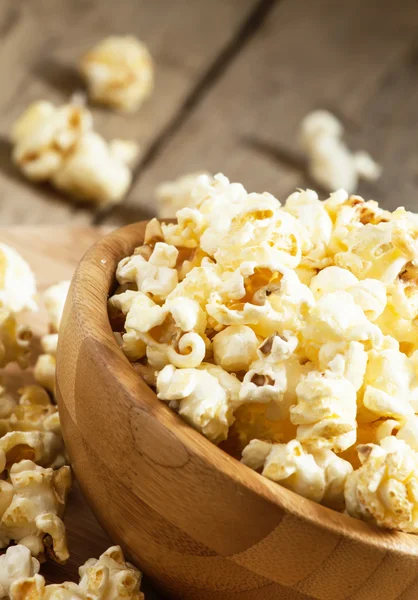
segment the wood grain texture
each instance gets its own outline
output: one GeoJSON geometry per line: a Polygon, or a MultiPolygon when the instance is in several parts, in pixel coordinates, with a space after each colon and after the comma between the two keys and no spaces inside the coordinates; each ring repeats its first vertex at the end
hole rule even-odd
{"type": "Polygon", "coordinates": [[[78,479],[99,521],[112,539],[117,540],[138,565],[175,598],[194,600],[402,600],[416,598],[418,593],[418,536],[382,531],[313,503],[258,475],[217,448],[186,424],[155,396],[133,369],[118,347],[111,330],[107,315],[107,298],[114,281],[116,263],[143,242],[144,224],[139,223],[114,232],[104,238],[87,253],[75,274],[61,327],[58,357],[58,398],[66,441],[78,479]]]}
{"type": "Polygon", "coordinates": [[[138,140],[143,154],[169,124],[205,72],[234,34],[249,10],[256,4],[256,0],[192,0],[152,0],[121,0],[116,4],[111,0],[35,0],[27,1],[3,0],[0,4],[0,70],[6,83],[0,89],[0,211],[1,224],[32,223],[86,224],[92,220],[92,210],[76,207],[53,190],[26,182],[11,164],[8,135],[11,124],[30,102],[41,99],[61,103],[84,87],[76,71],[78,58],[100,39],[111,34],[135,34],[148,45],[156,65],[156,83],[153,95],[135,115],[126,115],[98,108],[93,109],[95,128],[109,139],[116,137],[138,140]]]}
{"type": "Polygon", "coordinates": [[[279,2],[252,39],[179,130],[137,181],[126,206],[139,200],[148,203],[158,182],[195,170],[221,171],[233,180],[243,182],[250,191],[268,191],[283,199],[297,187],[316,186],[307,176],[298,145],[297,133],[301,118],[314,109],[327,108],[341,118],[347,130],[347,140],[352,149],[365,149],[383,165],[383,177],[374,184],[360,184],[359,192],[391,208],[401,205],[417,209],[418,154],[417,139],[418,71],[417,48],[418,4],[413,0],[394,3],[390,0],[353,0],[349,2],[334,2],[330,0],[284,0],[279,2]]]}
{"type": "MultiPolygon", "coordinates": [[[[52,284],[63,279],[70,279],[78,262],[88,248],[108,230],[87,228],[27,227],[17,227],[13,228],[0,228],[0,240],[18,250],[31,265],[36,275],[39,293],[52,284]]],[[[49,582],[78,581],[78,567],[91,557],[98,557],[111,543],[88,507],[77,482],[70,494],[68,507],[65,516],[70,554],[70,560],[63,567],[50,562],[42,566],[42,572],[49,582]]],[[[30,370],[23,372],[13,367],[6,370],[5,374],[7,386],[15,390],[26,384],[34,382],[30,370]]],[[[47,331],[47,316],[42,307],[38,313],[25,317],[25,323],[29,320],[36,335],[40,336],[47,331]]],[[[148,588],[147,599],[157,600],[157,596],[148,588]]],[[[33,363],[37,356],[33,356],[33,363]]]]}

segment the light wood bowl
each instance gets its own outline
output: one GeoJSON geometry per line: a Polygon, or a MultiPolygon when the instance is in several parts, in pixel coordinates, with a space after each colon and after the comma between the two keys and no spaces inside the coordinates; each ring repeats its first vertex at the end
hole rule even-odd
{"type": "Polygon", "coordinates": [[[383,531],[309,501],[260,476],[213,445],[174,414],[141,379],[117,346],[109,324],[106,300],[113,285],[116,263],[143,242],[145,223],[138,223],[111,233],[90,249],[81,262],[74,276],[61,327],[57,371],[58,400],[66,443],[77,478],[99,521],[114,542],[120,543],[129,556],[171,597],[198,600],[418,600],[418,536],[383,531]]]}

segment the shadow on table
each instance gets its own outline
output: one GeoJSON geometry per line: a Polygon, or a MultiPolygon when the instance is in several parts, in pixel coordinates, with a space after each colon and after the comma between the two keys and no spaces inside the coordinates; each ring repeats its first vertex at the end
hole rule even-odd
{"type": "Polygon", "coordinates": [[[52,57],[47,57],[37,62],[32,68],[35,75],[50,87],[52,87],[61,94],[69,98],[75,93],[84,91],[85,86],[82,78],[75,67],[52,57]]]}

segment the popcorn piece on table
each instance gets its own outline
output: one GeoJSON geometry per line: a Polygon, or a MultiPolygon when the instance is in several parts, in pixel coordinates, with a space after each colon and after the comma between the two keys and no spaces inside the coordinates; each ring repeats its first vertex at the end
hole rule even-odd
{"type": "Polygon", "coordinates": [[[18,325],[15,314],[0,307],[0,367],[4,367],[11,362],[17,362],[23,368],[27,366],[30,353],[30,344],[32,337],[31,331],[28,327],[18,325]]]}
{"type": "Polygon", "coordinates": [[[213,177],[205,172],[197,172],[184,175],[173,181],[164,182],[158,185],[155,191],[158,210],[157,208],[158,217],[164,219],[175,218],[178,210],[188,207],[193,207],[195,203],[194,195],[198,198],[199,194],[199,184],[208,184],[213,177]]]}
{"type": "Polygon", "coordinates": [[[131,166],[138,152],[138,146],[133,142],[117,140],[107,143],[100,135],[93,131],[92,115],[87,108],[74,101],[57,108],[47,102],[39,102],[31,105],[15,124],[11,135],[14,146],[13,159],[26,177],[31,180],[49,182],[60,190],[83,201],[93,202],[99,205],[105,205],[121,202],[128,189],[132,180],[131,166]]]}
{"type": "Polygon", "coordinates": [[[39,561],[31,556],[31,552],[26,546],[20,545],[16,545],[8,548],[5,554],[0,556],[0,599],[8,598],[11,585],[18,580],[30,578],[37,574],[40,568],[39,561]]]}
{"type": "Polygon", "coordinates": [[[301,444],[296,439],[285,444],[273,444],[254,439],[242,452],[242,462],[255,470],[261,469],[264,476],[279,483],[306,498],[337,508],[342,508],[344,504],[344,486],[346,479],[352,468],[348,462],[340,458],[330,450],[321,450],[311,454],[305,451],[301,444]]]}
{"type": "Polygon", "coordinates": [[[86,82],[91,100],[123,111],[132,112],[136,110],[150,94],[153,88],[154,80],[154,70],[151,57],[145,45],[133,36],[110,36],[99,43],[82,58],[80,65],[80,71],[86,82]]]}
{"type": "Polygon", "coordinates": [[[43,353],[38,358],[34,370],[34,376],[37,382],[55,395],[55,378],[56,356],[57,349],[59,328],[70,284],[70,281],[64,280],[52,286],[45,291],[43,295],[43,299],[48,315],[50,333],[41,338],[41,342],[43,353]]]}
{"type": "Polygon", "coordinates": [[[10,600],[144,600],[144,595],[140,590],[142,575],[140,571],[130,563],[126,562],[120,547],[116,546],[110,548],[97,559],[89,559],[79,570],[80,580],[79,584],[69,583],[46,585],[44,577],[37,575],[18,580],[12,583],[10,590],[10,600]]]}
{"type": "Polygon", "coordinates": [[[340,122],[330,113],[324,110],[318,110],[307,115],[302,121],[300,134],[302,146],[308,157],[310,174],[315,181],[327,190],[332,192],[337,189],[342,188],[350,193],[355,192],[360,178],[372,181],[378,179],[381,173],[381,167],[376,163],[369,154],[363,151],[352,153],[342,140],[343,128],[340,122]]]}
{"type": "Polygon", "coordinates": [[[5,548],[12,540],[29,548],[33,556],[37,557],[41,560],[48,556],[59,562],[65,562],[69,556],[66,541],[65,527],[61,519],[65,506],[66,500],[71,484],[71,473],[70,468],[65,466],[55,471],[51,468],[45,469],[28,460],[23,460],[11,467],[8,480],[0,482],[2,502],[0,508],[0,545],[5,548]]]}
{"type": "Polygon", "coordinates": [[[36,284],[35,277],[28,263],[12,248],[0,242],[0,306],[5,309],[13,313],[18,313],[25,309],[32,310],[36,310],[37,306],[35,301],[36,289],[36,284]]]}
{"type": "Polygon", "coordinates": [[[345,497],[347,510],[350,515],[373,522],[382,527],[413,533],[418,533],[418,453],[409,446],[404,440],[390,436],[383,439],[379,445],[371,444],[359,445],[358,450],[361,466],[348,476],[345,487],[345,497]]]}

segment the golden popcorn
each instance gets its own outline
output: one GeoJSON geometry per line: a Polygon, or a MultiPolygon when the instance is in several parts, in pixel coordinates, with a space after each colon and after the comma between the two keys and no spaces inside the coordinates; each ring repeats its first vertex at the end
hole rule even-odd
{"type": "Polygon", "coordinates": [[[15,315],[7,310],[0,307],[0,367],[4,367],[11,362],[17,362],[23,368],[27,366],[30,352],[30,344],[32,337],[32,333],[28,327],[18,325],[15,315]]]}
{"type": "MultiPolygon", "coordinates": [[[[406,454],[418,451],[418,294],[415,289],[418,279],[418,217],[400,208],[392,213],[341,189],[322,202],[312,190],[294,192],[283,205],[270,194],[248,193],[241,184],[231,183],[221,174],[212,178],[201,176],[189,184],[187,206],[177,211],[177,223],[149,222],[143,244],[118,264],[116,275],[119,284],[109,302],[109,314],[116,339],[136,370],[157,392],[158,397],[203,435],[235,457],[276,482],[308,498],[361,518],[368,518],[374,499],[360,497],[373,476],[362,449],[374,445],[373,456],[383,451],[390,435],[406,454]]],[[[394,528],[411,531],[405,520],[394,520],[394,528]]],[[[411,503],[414,492],[401,477],[402,484],[411,503]]],[[[381,512],[373,521],[385,527],[381,512]]]]}
{"type": "Polygon", "coordinates": [[[154,80],[154,71],[151,57],[145,45],[133,36],[110,36],[100,42],[83,57],[80,64],[80,71],[86,82],[89,95],[92,101],[110,106],[115,109],[130,112],[137,110],[142,103],[150,94],[153,88],[154,80]]]}

